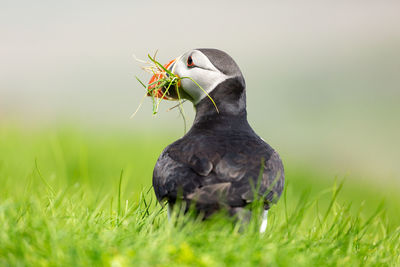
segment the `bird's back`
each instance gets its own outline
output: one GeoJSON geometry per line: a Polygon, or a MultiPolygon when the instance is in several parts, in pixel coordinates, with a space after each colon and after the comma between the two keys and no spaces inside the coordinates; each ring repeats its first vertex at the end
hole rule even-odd
{"type": "Polygon", "coordinates": [[[232,209],[245,206],[254,200],[257,195],[264,198],[265,208],[268,209],[270,204],[278,199],[283,189],[284,177],[283,166],[280,158],[276,151],[255,134],[250,127],[242,127],[238,130],[231,127],[227,128],[222,127],[217,130],[193,129],[186,135],[169,146],[162,152],[155,166],[153,177],[153,185],[158,199],[174,203],[179,197],[188,202],[196,202],[196,208],[207,215],[222,208],[232,209]]]}

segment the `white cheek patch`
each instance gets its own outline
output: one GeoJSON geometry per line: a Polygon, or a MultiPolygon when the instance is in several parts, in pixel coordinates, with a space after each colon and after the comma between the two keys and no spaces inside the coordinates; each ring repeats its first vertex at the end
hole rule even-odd
{"type": "Polygon", "coordinates": [[[221,83],[231,77],[224,74],[215,67],[204,54],[199,51],[195,50],[190,54],[196,67],[189,68],[184,61],[187,57],[187,55],[184,55],[179,58],[179,60],[174,68],[177,74],[182,78],[181,83],[182,88],[193,98],[193,103],[196,104],[200,102],[204,98],[214,89],[221,83]],[[194,80],[195,82],[191,81],[194,80]],[[192,79],[187,78],[188,77],[192,79]]]}
{"type": "Polygon", "coordinates": [[[220,72],[216,72],[208,70],[197,68],[193,68],[193,71],[190,71],[186,77],[191,77],[195,82],[188,78],[181,79],[181,84],[184,89],[193,99],[193,103],[196,104],[209,94],[217,87],[217,85],[229,78],[229,77],[220,72]]]}

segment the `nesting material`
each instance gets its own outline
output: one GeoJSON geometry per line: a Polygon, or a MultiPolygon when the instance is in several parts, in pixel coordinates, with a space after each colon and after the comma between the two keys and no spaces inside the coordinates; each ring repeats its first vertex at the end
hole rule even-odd
{"type": "Polygon", "coordinates": [[[158,113],[160,104],[163,100],[174,100],[178,101],[178,104],[171,108],[166,111],[168,111],[174,108],[178,107],[184,121],[184,127],[186,133],[186,119],[182,104],[187,100],[182,99],[182,94],[180,90],[180,84],[182,79],[189,79],[199,87],[208,97],[215,107],[217,112],[219,112],[217,107],[213,99],[209,95],[193,78],[189,77],[180,77],[168,69],[174,61],[170,61],[168,64],[163,65],[156,60],[157,53],[155,53],[154,56],[148,55],[149,61],[136,60],[143,64],[142,69],[146,72],[150,73],[153,75],[148,84],[143,83],[137,76],[136,78],[141,85],[145,88],[146,92],[136,111],[135,111],[131,117],[135,116],[142,104],[144,98],[148,96],[152,98],[152,112],[154,116],[158,113]]]}

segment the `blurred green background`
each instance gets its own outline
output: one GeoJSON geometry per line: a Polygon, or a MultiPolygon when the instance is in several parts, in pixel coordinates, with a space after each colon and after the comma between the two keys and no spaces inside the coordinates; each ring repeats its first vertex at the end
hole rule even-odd
{"type": "MultiPolygon", "coordinates": [[[[248,118],[257,133],[280,153],[288,170],[287,181],[292,179],[291,173],[305,173],[293,183],[301,184],[302,179],[322,180],[330,185],[335,178],[351,181],[360,191],[370,187],[381,195],[396,190],[400,183],[400,125],[399,121],[400,109],[400,1],[347,1],[323,2],[314,0],[291,3],[256,1],[245,3],[238,1],[204,1],[200,3],[153,1],[130,1],[117,3],[109,1],[46,1],[40,3],[22,0],[1,2],[0,82],[1,180],[7,186],[7,180],[30,176],[36,158],[39,166],[45,166],[42,171],[56,184],[59,176],[65,175],[70,183],[89,181],[98,190],[108,190],[107,186],[96,182],[113,177],[117,179],[121,169],[125,170],[130,184],[127,188],[138,191],[151,184],[152,169],[161,149],[183,135],[183,124],[176,110],[164,112],[175,103],[163,103],[159,114],[155,118],[151,114],[151,100],[147,99],[134,119],[130,119],[144,93],[134,75],[146,80],[150,77],[141,71],[140,64],[134,60],[133,54],[142,59],[158,50],[159,60],[164,63],[192,48],[211,47],[225,50],[236,60],[246,78],[247,88],[248,118]],[[13,175],[7,175],[7,168],[13,169],[13,175]]],[[[190,121],[195,113],[187,102],[185,108],[190,121]]]]}
{"type": "MultiPolygon", "coordinates": [[[[400,210],[400,15],[400,1],[345,0],[333,1],[200,1],[52,1],[2,0],[0,7],[0,265],[84,265],[124,266],[130,264],[149,266],[183,264],[178,260],[186,254],[189,267],[198,259],[206,266],[215,265],[317,265],[398,265],[400,210]],[[284,162],[286,185],[283,197],[270,211],[267,235],[261,236],[257,232],[233,233],[226,224],[194,224],[186,229],[167,223],[166,212],[156,206],[151,186],[153,167],[163,148],[183,135],[183,122],[177,110],[165,111],[176,103],[162,102],[158,116],[152,116],[152,100],[147,98],[134,118],[130,120],[145,92],[134,76],[146,81],[151,77],[142,71],[134,56],[142,59],[158,50],[158,61],[166,62],[197,46],[223,49],[236,60],[246,78],[248,120],[257,133],[279,152],[284,162]],[[343,180],[343,187],[336,199],[336,191],[343,180]]],[[[194,116],[193,106],[184,103],[189,126],[194,116]]]]}

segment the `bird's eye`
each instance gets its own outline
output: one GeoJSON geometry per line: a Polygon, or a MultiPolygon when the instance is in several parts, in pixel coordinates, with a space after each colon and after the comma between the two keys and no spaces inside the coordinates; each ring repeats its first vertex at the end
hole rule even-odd
{"type": "Polygon", "coordinates": [[[189,56],[187,60],[187,66],[190,67],[194,67],[194,63],[192,57],[193,56],[189,56]]]}

